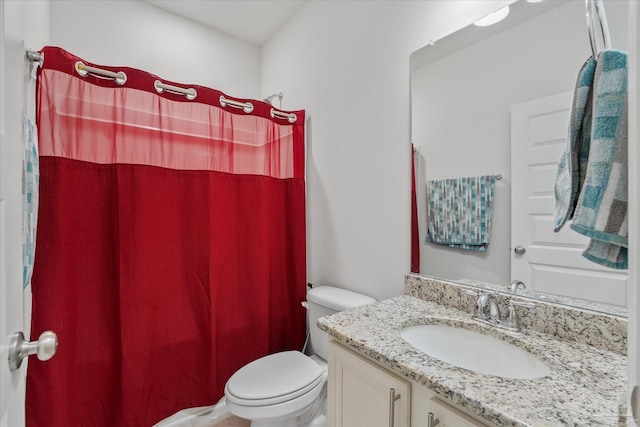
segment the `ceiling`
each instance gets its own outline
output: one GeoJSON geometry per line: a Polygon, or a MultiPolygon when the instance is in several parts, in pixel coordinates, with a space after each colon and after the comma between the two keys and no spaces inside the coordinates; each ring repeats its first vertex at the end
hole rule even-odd
{"type": "Polygon", "coordinates": [[[306,0],[142,0],[157,7],[192,20],[258,46],[262,46],[268,39],[302,7],[306,0]]]}

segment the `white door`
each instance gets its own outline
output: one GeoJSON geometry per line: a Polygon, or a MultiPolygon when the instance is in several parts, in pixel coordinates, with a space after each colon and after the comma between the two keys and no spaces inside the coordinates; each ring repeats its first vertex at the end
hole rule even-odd
{"type": "Polygon", "coordinates": [[[22,192],[21,184],[22,164],[22,113],[25,66],[25,45],[36,49],[49,43],[49,1],[10,1],[0,0],[0,427],[20,427],[25,425],[25,396],[26,362],[16,371],[10,371],[8,361],[8,345],[9,335],[21,331],[29,338],[31,300],[30,287],[23,290],[22,281],[22,192]]]}
{"type": "Polygon", "coordinates": [[[21,127],[18,105],[15,101],[21,99],[20,87],[22,66],[21,58],[15,63],[22,42],[16,38],[16,25],[10,17],[14,17],[16,2],[0,1],[0,73],[1,77],[0,88],[0,172],[0,385],[0,427],[23,426],[24,422],[25,367],[15,372],[10,372],[8,362],[8,336],[14,332],[24,330],[23,317],[23,295],[21,271],[22,264],[21,253],[21,203],[20,173],[21,157],[20,149],[21,127]]]}
{"type": "Polygon", "coordinates": [[[512,181],[511,280],[522,280],[530,291],[589,300],[622,306],[626,306],[626,272],[602,267],[585,259],[581,255],[589,239],[573,231],[567,223],[559,233],[554,233],[554,185],[557,163],[566,142],[572,96],[571,91],[512,106],[511,113],[511,175],[512,181]]]}
{"type": "MultiPolygon", "coordinates": [[[[640,136],[639,106],[640,100],[640,56],[640,5],[636,2],[629,2],[630,18],[629,65],[629,192],[630,196],[629,203],[630,234],[629,243],[630,278],[628,309],[629,314],[628,333],[629,374],[628,388],[630,396],[628,403],[633,412],[633,419],[639,420],[640,416],[640,315],[638,311],[640,307],[640,272],[638,263],[640,243],[640,202],[638,198],[640,191],[640,136]]],[[[640,425],[640,421],[626,423],[628,425],[640,425]]]]}
{"type": "MultiPolygon", "coordinates": [[[[24,411],[25,367],[15,372],[9,371],[8,358],[8,337],[14,330],[23,330],[22,315],[22,282],[14,283],[9,287],[7,277],[7,251],[6,200],[0,200],[0,382],[1,386],[0,393],[0,427],[24,426],[24,411]]],[[[0,135],[0,144],[5,144],[5,135],[0,135]]]]}

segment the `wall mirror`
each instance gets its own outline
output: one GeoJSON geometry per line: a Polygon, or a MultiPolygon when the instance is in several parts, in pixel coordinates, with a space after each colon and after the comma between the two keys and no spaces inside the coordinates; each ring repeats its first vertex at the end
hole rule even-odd
{"type": "MultiPolygon", "coordinates": [[[[626,271],[601,268],[580,256],[587,240],[566,226],[560,234],[553,231],[553,189],[557,160],[565,143],[572,92],[580,67],[591,54],[584,1],[520,1],[510,4],[510,14],[500,23],[485,27],[471,25],[426,46],[411,55],[411,135],[415,150],[414,161],[416,173],[422,275],[505,291],[511,280],[522,280],[528,287],[521,294],[618,315],[626,315],[626,271]],[[426,243],[426,184],[428,180],[485,175],[502,175],[496,183],[491,240],[487,252],[467,251],[426,243]],[[538,202],[551,212],[533,212],[528,207],[538,202]],[[533,149],[523,149],[531,141],[519,142],[518,138],[529,138],[537,144],[533,149]],[[529,161],[543,152],[547,159],[534,164],[529,161]],[[514,248],[520,245],[527,249],[525,254],[515,254],[514,248]],[[561,244],[558,239],[562,233],[568,241],[561,244]],[[518,129],[528,132],[524,137],[518,129]]],[[[628,2],[619,0],[603,0],[614,49],[626,51],[628,41],[628,2]]]]}

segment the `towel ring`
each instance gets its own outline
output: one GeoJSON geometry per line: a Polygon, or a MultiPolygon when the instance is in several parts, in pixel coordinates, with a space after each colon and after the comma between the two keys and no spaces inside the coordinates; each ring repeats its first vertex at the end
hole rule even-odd
{"type": "Polygon", "coordinates": [[[594,59],[596,59],[599,52],[598,45],[598,39],[595,34],[596,27],[595,16],[598,19],[600,36],[604,44],[604,49],[610,49],[611,45],[610,34],[606,14],[602,0],[585,0],[586,14],[589,39],[594,59]]]}

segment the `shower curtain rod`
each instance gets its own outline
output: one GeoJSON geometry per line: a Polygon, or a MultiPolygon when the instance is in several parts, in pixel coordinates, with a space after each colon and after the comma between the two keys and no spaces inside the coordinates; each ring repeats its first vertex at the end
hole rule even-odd
{"type": "MultiPolygon", "coordinates": [[[[219,103],[224,107],[227,105],[237,108],[243,109],[246,113],[250,113],[254,108],[252,102],[242,102],[236,101],[229,99],[223,97],[225,96],[220,96],[219,103]]],[[[277,110],[271,107],[270,112],[270,116],[273,118],[280,118],[287,119],[290,123],[294,123],[297,119],[297,115],[293,113],[285,113],[277,110]]]]}
{"type": "Polygon", "coordinates": [[[187,89],[167,84],[161,82],[160,80],[156,80],[154,83],[155,88],[158,93],[162,93],[164,91],[170,92],[183,95],[189,100],[194,100],[197,96],[197,91],[193,88],[189,88],[187,89]]]}
{"type": "Polygon", "coordinates": [[[37,62],[41,66],[44,61],[44,54],[41,53],[31,49],[27,49],[26,52],[26,57],[29,61],[33,62],[37,62]]]}
{"type": "Polygon", "coordinates": [[[274,98],[278,98],[281,103],[284,96],[285,95],[281,92],[277,93],[275,93],[265,98],[263,98],[263,101],[271,104],[274,98]]]}
{"type": "MultiPolygon", "coordinates": [[[[123,71],[115,72],[86,65],[80,61],[76,61],[75,68],[78,74],[84,77],[90,74],[100,77],[113,79],[117,85],[124,85],[127,80],[127,75],[123,71]]],[[[183,95],[189,100],[194,100],[197,96],[197,91],[193,88],[184,88],[164,83],[157,79],[154,83],[154,87],[158,93],[167,92],[183,95]]],[[[230,106],[241,109],[246,113],[251,113],[255,106],[250,102],[240,102],[220,96],[219,102],[222,107],[230,106]]],[[[286,113],[279,111],[272,107],[269,114],[273,118],[287,119],[291,124],[297,121],[297,115],[293,113],[286,113]]],[[[38,62],[41,66],[44,61],[44,55],[29,48],[26,52],[26,57],[33,62],[38,62]]],[[[281,100],[282,94],[278,94],[281,100]]]]}

